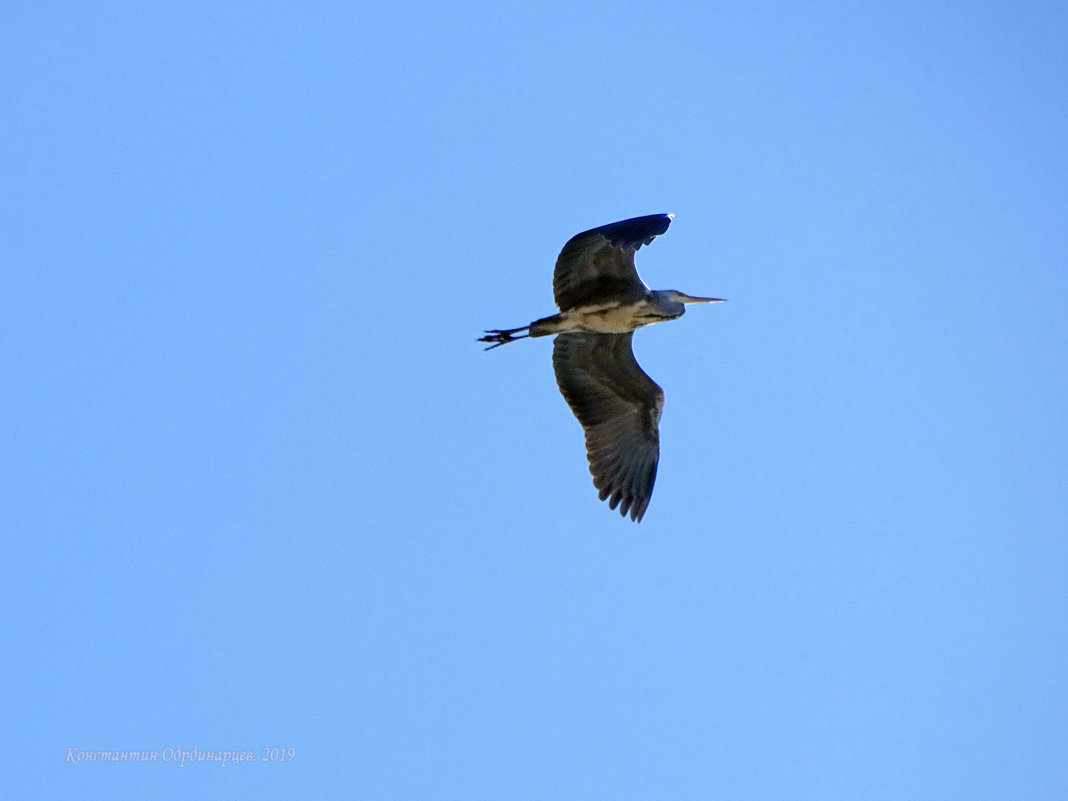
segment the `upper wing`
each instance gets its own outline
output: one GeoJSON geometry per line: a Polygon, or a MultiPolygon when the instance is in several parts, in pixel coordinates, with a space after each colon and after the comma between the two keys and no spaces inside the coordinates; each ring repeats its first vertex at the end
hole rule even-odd
{"type": "Polygon", "coordinates": [[[658,424],[663,406],[664,392],[641,368],[634,358],[631,345],[633,332],[622,334],[570,333],[557,335],[554,342],[553,365],[560,390],[584,429],[590,469],[601,500],[608,498],[610,507],[637,521],[642,519],[650,499],[656,475],[659,452],[658,424]]]}
{"type": "Polygon", "coordinates": [[[628,290],[645,289],[634,266],[634,254],[639,248],[667,230],[673,217],[669,214],[657,214],[616,222],[578,234],[566,243],[556,262],[553,285],[555,303],[563,311],[582,305],[591,297],[607,300],[623,298],[628,290]]]}

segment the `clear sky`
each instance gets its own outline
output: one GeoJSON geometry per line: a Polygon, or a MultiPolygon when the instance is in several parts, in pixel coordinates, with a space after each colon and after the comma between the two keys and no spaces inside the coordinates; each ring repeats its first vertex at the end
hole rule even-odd
{"type": "Polygon", "coordinates": [[[6,3],[0,14],[0,420],[2,797],[13,799],[755,799],[1066,799],[1068,782],[1068,9],[1056,2],[549,2],[537,3],[6,3]],[[637,258],[648,285],[730,299],[635,335],[636,357],[666,391],[659,483],[640,526],[599,504],[587,470],[581,430],[554,385],[548,340],[524,341],[487,353],[474,341],[484,328],[519,326],[552,312],[551,267],[573,233],[622,218],[674,211],[673,227],[637,258]],[[238,766],[169,760],[191,750],[253,754],[238,766]],[[157,754],[148,764],[80,761],[123,750],[157,754]]]}

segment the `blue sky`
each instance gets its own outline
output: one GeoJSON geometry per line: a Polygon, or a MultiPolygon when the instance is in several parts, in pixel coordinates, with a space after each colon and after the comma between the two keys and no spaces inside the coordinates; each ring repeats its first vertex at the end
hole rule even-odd
{"type": "Polygon", "coordinates": [[[0,191],[2,488],[3,796],[12,798],[711,799],[1042,799],[1068,795],[1068,357],[1068,54],[1061,3],[547,3],[537,4],[7,4],[0,14],[0,191]],[[580,428],[556,390],[546,339],[484,353],[474,339],[486,328],[518,326],[552,312],[551,265],[568,236],[615,219],[674,211],[674,226],[637,259],[649,285],[730,299],[635,335],[636,357],[666,391],[658,487],[640,527],[599,504],[587,472],[580,428]],[[252,752],[256,761],[236,766],[163,762],[170,749],[252,752]],[[151,764],[69,763],[66,750],[157,752],[151,764]],[[290,762],[262,761],[271,748],[293,749],[290,762]]]}

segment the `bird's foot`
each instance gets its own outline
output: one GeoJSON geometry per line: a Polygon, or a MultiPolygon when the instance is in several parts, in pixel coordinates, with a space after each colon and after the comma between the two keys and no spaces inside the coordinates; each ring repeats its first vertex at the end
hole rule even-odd
{"type": "Polygon", "coordinates": [[[488,335],[478,339],[479,342],[493,343],[484,350],[489,350],[519,339],[529,337],[529,334],[520,334],[518,332],[527,331],[529,327],[522,327],[520,328],[503,330],[501,329],[488,330],[484,333],[488,335]]]}

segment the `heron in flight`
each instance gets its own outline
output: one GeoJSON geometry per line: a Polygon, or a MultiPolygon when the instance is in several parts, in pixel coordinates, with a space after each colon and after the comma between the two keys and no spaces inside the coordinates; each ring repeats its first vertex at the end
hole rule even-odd
{"type": "Polygon", "coordinates": [[[648,507],[660,458],[658,425],[664,402],[663,390],[638,366],[632,351],[632,334],[638,327],[681,317],[687,304],[723,301],[719,298],[691,296],[675,290],[650,290],[638,276],[633,259],[637,250],[668,230],[673,214],[655,214],[616,222],[575,235],[565,244],[557,260],[553,280],[554,299],[560,312],[520,328],[488,330],[478,341],[490,343],[486,351],[522,338],[554,335],[553,365],[559,389],[583,428],[593,482],[602,501],[608,499],[611,508],[639,523],[648,507]]]}

